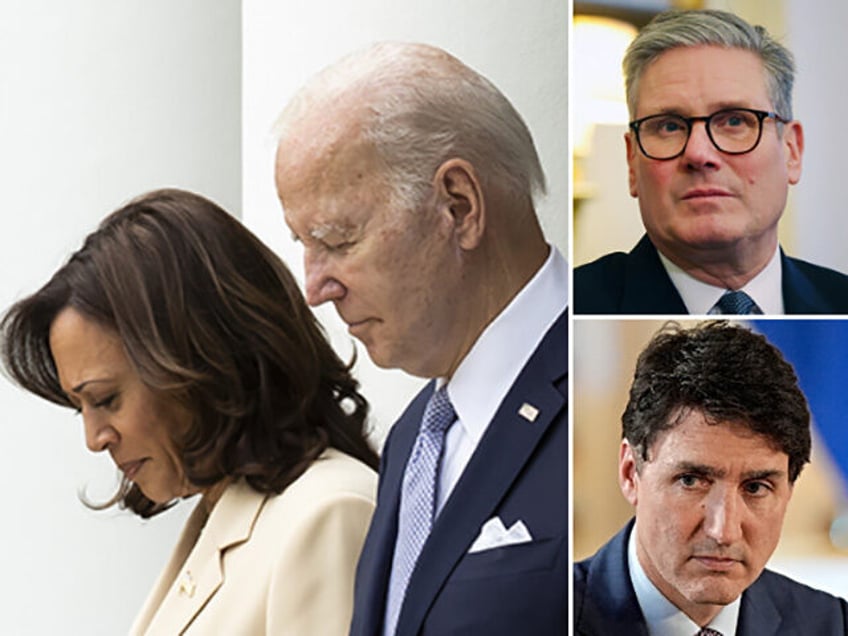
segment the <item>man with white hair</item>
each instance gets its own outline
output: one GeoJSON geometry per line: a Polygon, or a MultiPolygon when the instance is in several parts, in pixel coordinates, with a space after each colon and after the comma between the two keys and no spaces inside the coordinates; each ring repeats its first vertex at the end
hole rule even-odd
{"type": "Polygon", "coordinates": [[[545,240],[535,213],[534,196],[544,192],[545,180],[530,132],[512,105],[489,81],[442,50],[422,44],[381,43],[342,59],[309,81],[280,115],[276,181],[287,224],[304,247],[307,300],[314,306],[331,300],[353,336],[362,342],[377,365],[432,379],[393,426],[383,450],[378,504],[358,568],[352,634],[563,634],[567,628],[567,262],[545,240]]]}

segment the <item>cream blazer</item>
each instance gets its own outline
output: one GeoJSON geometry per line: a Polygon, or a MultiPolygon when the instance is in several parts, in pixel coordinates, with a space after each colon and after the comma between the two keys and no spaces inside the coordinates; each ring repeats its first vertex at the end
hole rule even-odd
{"type": "Polygon", "coordinates": [[[242,480],[228,486],[209,516],[200,502],[192,512],[171,557],[130,630],[132,635],[159,636],[189,635],[256,636],[267,635],[327,636],[348,634],[351,618],[355,569],[375,503],[376,473],[359,461],[330,448],[280,495],[260,495],[242,480]]]}

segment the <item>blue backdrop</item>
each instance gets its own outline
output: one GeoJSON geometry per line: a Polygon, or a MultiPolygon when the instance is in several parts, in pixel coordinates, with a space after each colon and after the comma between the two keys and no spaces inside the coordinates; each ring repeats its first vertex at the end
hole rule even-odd
{"type": "Polygon", "coordinates": [[[848,492],[848,418],[848,320],[754,320],[751,325],[782,351],[785,357],[794,367],[799,378],[800,385],[807,398],[813,417],[813,423],[835,462],[841,477],[843,492],[848,492]]]}

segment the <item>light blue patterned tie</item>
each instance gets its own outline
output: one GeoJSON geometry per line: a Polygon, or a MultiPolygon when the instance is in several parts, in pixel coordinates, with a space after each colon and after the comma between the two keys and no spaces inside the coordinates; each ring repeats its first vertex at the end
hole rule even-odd
{"type": "Polygon", "coordinates": [[[439,390],[434,392],[426,406],[421,426],[406,467],[403,479],[398,520],[398,529],[389,584],[384,625],[384,636],[394,636],[400,612],[409,580],[421,550],[430,532],[435,514],[436,490],[446,431],[457,418],[447,394],[447,385],[443,385],[439,390]]]}
{"type": "Polygon", "coordinates": [[[748,294],[742,291],[733,291],[727,290],[715,305],[720,310],[721,314],[732,314],[741,315],[762,314],[762,311],[748,294]]]}

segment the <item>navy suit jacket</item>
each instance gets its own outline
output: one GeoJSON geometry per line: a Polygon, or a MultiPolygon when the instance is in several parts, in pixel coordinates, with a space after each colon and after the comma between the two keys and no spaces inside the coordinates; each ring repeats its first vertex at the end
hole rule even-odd
{"type": "MultiPolygon", "coordinates": [[[[758,579],[743,593],[736,636],[848,636],[848,604],[843,600],[821,591],[815,590],[769,570],[764,570],[758,579]]],[[[635,636],[648,636],[648,630],[630,580],[627,555],[628,540],[633,526],[632,521],[591,558],[574,564],[574,635],[579,636],[609,636],[619,634],[635,636]]]]}
{"type": "MultiPolygon", "coordinates": [[[[435,522],[411,576],[398,622],[397,635],[483,635],[492,636],[524,634],[561,636],[567,632],[568,542],[567,538],[568,442],[567,428],[568,314],[566,309],[552,325],[507,394],[435,522]],[[522,519],[534,541],[467,554],[484,523],[497,514],[507,528],[522,519]],[[517,413],[525,401],[540,410],[532,423],[517,413]]],[[[375,636],[382,633],[386,594],[396,536],[400,489],[407,460],[418,432],[425,405],[433,390],[432,381],[414,400],[391,430],[382,454],[377,506],[357,569],[352,636],[375,636]]]]}
{"type": "MultiPolygon", "coordinates": [[[[575,314],[688,314],[687,309],[662,264],[654,246],[645,234],[630,253],[617,252],[604,256],[593,262],[576,268],[573,273],[575,314]]],[[[833,270],[788,257],[781,250],[783,305],[787,314],[848,314],[848,276],[833,270]]]]}

